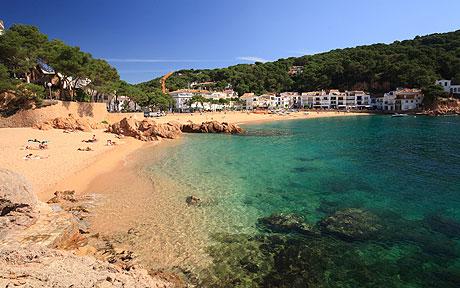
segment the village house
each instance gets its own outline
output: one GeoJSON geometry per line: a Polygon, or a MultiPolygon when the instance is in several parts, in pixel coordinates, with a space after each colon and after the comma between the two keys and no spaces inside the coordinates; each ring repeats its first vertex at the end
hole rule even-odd
{"type": "Polygon", "coordinates": [[[370,109],[371,107],[371,96],[365,92],[363,91],[347,91],[345,92],[346,102],[346,109],[350,108],[355,109],[361,110],[362,109],[370,109]]]}
{"type": "Polygon", "coordinates": [[[278,95],[282,98],[286,100],[283,100],[281,101],[288,105],[286,106],[282,106],[285,108],[301,108],[301,97],[300,93],[296,92],[283,92],[278,95]],[[285,102],[287,101],[288,103],[285,102]]]}
{"type": "Polygon", "coordinates": [[[301,106],[305,108],[324,109],[340,109],[344,110],[353,109],[366,109],[370,108],[371,100],[370,95],[362,91],[349,91],[341,92],[336,89],[332,89],[327,92],[323,90],[321,91],[303,92],[301,98],[301,106]]]}
{"type": "Polygon", "coordinates": [[[445,92],[446,92],[452,95],[460,96],[460,85],[452,85],[452,81],[451,80],[447,80],[441,79],[443,80],[438,80],[437,79],[436,84],[442,86],[445,92]]]}
{"type": "Polygon", "coordinates": [[[142,110],[142,107],[135,102],[127,96],[118,96],[116,97],[112,97],[106,102],[107,106],[107,111],[110,112],[138,112],[142,110]]]}
{"type": "Polygon", "coordinates": [[[252,110],[253,108],[258,106],[258,102],[259,98],[257,95],[256,97],[254,93],[244,93],[240,98],[240,100],[244,101],[245,105],[244,103],[243,109],[248,110],[252,110]]]}
{"type": "Polygon", "coordinates": [[[416,110],[420,108],[423,100],[423,92],[419,89],[399,88],[395,91],[386,92],[383,97],[379,97],[375,99],[375,104],[373,104],[376,110],[389,111],[405,111],[416,110]]]}
{"type": "Polygon", "coordinates": [[[301,106],[304,108],[320,108],[321,106],[321,100],[326,94],[326,93],[323,89],[322,91],[318,91],[304,92],[301,95],[301,106]]]}
{"type": "Polygon", "coordinates": [[[173,99],[175,103],[175,109],[180,112],[184,112],[189,110],[190,108],[189,102],[191,98],[195,95],[195,90],[185,89],[181,89],[169,93],[169,94],[173,99]]]}
{"type": "Polygon", "coordinates": [[[197,95],[201,95],[205,98],[208,97],[212,93],[208,92],[210,91],[204,90],[182,89],[171,92],[169,92],[169,94],[173,99],[175,103],[175,109],[179,112],[187,112],[192,108],[198,108],[196,107],[191,107],[189,103],[192,97],[197,95]]]}
{"type": "Polygon", "coordinates": [[[253,108],[265,108],[263,109],[275,108],[277,104],[276,100],[276,96],[275,94],[267,93],[269,94],[264,94],[259,96],[258,106],[253,108]]]}

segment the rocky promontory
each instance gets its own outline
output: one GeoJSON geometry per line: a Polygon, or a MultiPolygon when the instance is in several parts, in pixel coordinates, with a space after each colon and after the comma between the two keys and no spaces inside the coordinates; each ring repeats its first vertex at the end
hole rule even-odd
{"type": "Polygon", "coordinates": [[[56,192],[54,197],[47,203],[38,201],[29,184],[23,176],[5,169],[0,169],[0,266],[0,287],[145,287],[174,287],[174,284],[150,274],[144,269],[132,263],[132,253],[128,251],[118,251],[112,248],[102,252],[106,258],[97,257],[97,250],[88,245],[88,238],[84,220],[88,205],[84,200],[76,196],[73,191],[64,191],[56,192]],[[109,257],[112,261],[104,261],[109,257]]]}
{"type": "Polygon", "coordinates": [[[160,138],[171,139],[179,138],[182,133],[212,133],[235,134],[240,134],[245,131],[236,124],[214,121],[204,122],[200,124],[191,123],[183,124],[173,121],[161,124],[149,119],[145,119],[140,121],[133,118],[125,118],[120,121],[108,126],[107,132],[132,137],[144,141],[154,141],[162,139],[160,138]]]}

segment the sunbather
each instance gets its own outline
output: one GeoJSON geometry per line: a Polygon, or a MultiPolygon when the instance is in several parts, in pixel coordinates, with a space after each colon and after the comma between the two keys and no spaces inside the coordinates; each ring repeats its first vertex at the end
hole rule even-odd
{"type": "Polygon", "coordinates": [[[82,142],[91,143],[97,142],[96,135],[93,135],[91,139],[86,140],[82,140],[82,142]]]}
{"type": "Polygon", "coordinates": [[[89,147],[85,147],[87,148],[78,148],[78,151],[93,151],[93,149],[89,147]]]}
{"type": "Polygon", "coordinates": [[[49,157],[50,156],[45,156],[35,155],[31,153],[29,154],[28,154],[22,159],[27,160],[36,160],[45,159],[49,157]]]}

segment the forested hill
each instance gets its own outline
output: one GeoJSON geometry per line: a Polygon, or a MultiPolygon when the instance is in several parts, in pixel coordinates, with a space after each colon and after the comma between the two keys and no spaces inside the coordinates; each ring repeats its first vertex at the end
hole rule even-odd
{"type": "MultiPolygon", "coordinates": [[[[367,90],[374,93],[379,93],[402,86],[413,87],[428,87],[438,78],[451,79],[460,82],[460,29],[454,32],[434,34],[421,37],[417,36],[414,40],[396,41],[391,44],[378,44],[333,50],[329,52],[295,58],[280,59],[274,62],[235,65],[227,68],[207,70],[185,70],[177,71],[167,81],[167,87],[170,91],[188,87],[189,83],[215,81],[215,89],[222,89],[229,84],[240,94],[247,92],[263,93],[268,92],[295,91],[307,91],[330,88],[367,90]],[[300,66],[296,75],[292,70],[292,66],[300,66]]],[[[138,85],[146,90],[160,87],[160,77],[138,85]]]]}

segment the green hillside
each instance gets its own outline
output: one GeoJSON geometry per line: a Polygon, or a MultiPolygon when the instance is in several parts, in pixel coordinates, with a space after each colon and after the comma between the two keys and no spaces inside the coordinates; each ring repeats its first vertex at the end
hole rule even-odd
{"type": "MultiPolygon", "coordinates": [[[[412,40],[396,41],[391,44],[376,44],[344,49],[339,49],[324,53],[284,59],[280,59],[274,62],[235,65],[227,68],[203,70],[185,70],[177,71],[167,80],[167,87],[170,91],[188,87],[188,83],[197,82],[216,81],[216,89],[222,89],[229,84],[240,94],[247,92],[263,93],[268,92],[295,91],[307,91],[330,88],[367,90],[374,93],[381,93],[400,86],[415,87],[426,87],[432,84],[437,79],[442,78],[460,81],[460,29],[454,32],[433,34],[416,38],[412,40]],[[301,66],[302,71],[296,75],[288,74],[291,66],[301,66]]],[[[160,86],[159,78],[150,81],[138,84],[142,88],[148,91],[160,86]]]]}

